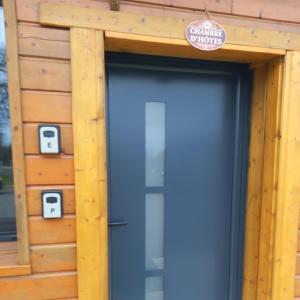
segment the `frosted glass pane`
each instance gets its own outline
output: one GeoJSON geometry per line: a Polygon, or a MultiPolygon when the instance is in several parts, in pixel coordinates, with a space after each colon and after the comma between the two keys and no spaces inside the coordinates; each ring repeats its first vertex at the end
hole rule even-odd
{"type": "Polygon", "coordinates": [[[159,270],[163,269],[164,265],[164,254],[163,256],[164,248],[164,194],[146,194],[145,217],[146,226],[145,227],[145,265],[147,271],[155,270],[159,270]]]}
{"type": "Polygon", "coordinates": [[[147,277],[145,283],[145,300],[163,300],[164,296],[163,285],[163,278],[159,276],[155,277],[147,277]]]}
{"type": "Polygon", "coordinates": [[[165,103],[159,102],[146,102],[146,116],[145,120],[146,124],[146,133],[145,131],[146,138],[146,187],[158,187],[164,185],[164,173],[165,139],[165,130],[166,125],[165,108],[165,103]]]}

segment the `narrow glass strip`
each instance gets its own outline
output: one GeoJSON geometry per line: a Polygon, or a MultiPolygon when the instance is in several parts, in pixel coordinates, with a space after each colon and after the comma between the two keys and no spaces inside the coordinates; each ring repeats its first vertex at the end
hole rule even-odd
{"type": "Polygon", "coordinates": [[[145,213],[146,222],[145,227],[145,267],[146,271],[162,270],[164,267],[164,194],[146,194],[145,213]]]}
{"type": "Polygon", "coordinates": [[[159,276],[155,277],[146,277],[145,282],[145,300],[163,300],[164,298],[163,281],[163,277],[159,276]]]}
{"type": "Polygon", "coordinates": [[[161,102],[146,102],[145,113],[145,120],[146,124],[145,128],[146,156],[146,187],[159,187],[164,186],[164,172],[165,150],[166,126],[166,107],[165,103],[161,102]]]}

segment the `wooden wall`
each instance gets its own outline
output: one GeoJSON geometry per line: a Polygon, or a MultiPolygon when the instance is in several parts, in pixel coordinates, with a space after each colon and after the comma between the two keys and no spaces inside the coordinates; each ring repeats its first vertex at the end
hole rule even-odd
{"type": "MultiPolygon", "coordinates": [[[[19,54],[25,158],[31,262],[33,274],[29,276],[19,276],[0,279],[0,300],[73,299],[77,298],[76,277],[76,242],[74,180],[71,107],[71,84],[69,30],[40,27],[38,23],[38,5],[41,0],[15,0],[17,7],[19,54]],[[37,130],[38,124],[49,122],[59,124],[62,129],[62,155],[50,157],[40,156],[38,149],[37,130]],[[63,189],[65,214],[61,220],[43,220],[41,216],[40,190],[53,189],[63,189]]],[[[300,33],[300,2],[296,0],[275,1],[269,0],[206,0],[207,5],[214,19],[225,24],[236,24],[258,28],[275,28],[300,33]]],[[[121,1],[121,11],[138,12],[153,15],[164,15],[179,16],[192,19],[203,16],[204,1],[186,0],[145,0],[141,1],[121,1]]],[[[49,0],[45,2],[62,2],[91,7],[109,9],[108,0],[49,0]]],[[[295,296],[300,296],[300,254],[297,254],[297,271],[295,296]]],[[[300,233],[298,249],[300,253],[300,233]]]]}

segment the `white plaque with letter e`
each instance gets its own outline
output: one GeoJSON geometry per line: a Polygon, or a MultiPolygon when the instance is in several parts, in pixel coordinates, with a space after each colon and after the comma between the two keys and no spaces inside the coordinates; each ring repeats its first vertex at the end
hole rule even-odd
{"type": "Polygon", "coordinates": [[[60,152],[60,127],[56,125],[40,125],[39,128],[39,137],[40,153],[43,154],[59,154],[60,152]]]}
{"type": "Polygon", "coordinates": [[[51,219],[62,218],[63,213],[62,192],[60,191],[54,191],[47,190],[49,191],[43,191],[42,194],[42,210],[43,218],[47,219],[51,219]]]}

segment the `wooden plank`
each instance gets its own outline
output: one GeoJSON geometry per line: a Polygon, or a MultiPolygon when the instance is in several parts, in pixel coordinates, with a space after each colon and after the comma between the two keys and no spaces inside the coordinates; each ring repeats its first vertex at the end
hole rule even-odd
{"type": "Polygon", "coordinates": [[[53,273],[38,275],[25,276],[21,276],[6,278],[0,278],[0,300],[6,300],[10,299],[17,300],[48,300],[62,298],[71,298],[77,296],[76,273],[74,272],[65,272],[63,273],[53,273]]]}
{"type": "MultiPolygon", "coordinates": [[[[39,124],[34,123],[28,123],[23,125],[24,139],[24,148],[25,154],[38,154],[40,153],[39,149],[39,145],[38,128],[39,124]]],[[[72,127],[71,125],[63,124],[55,124],[60,126],[61,138],[61,153],[64,154],[73,154],[73,144],[72,127]]]]}
{"type": "MultiPolygon", "coordinates": [[[[220,1],[215,1],[211,0],[207,1],[181,0],[143,0],[142,2],[146,4],[152,4],[164,6],[175,7],[194,10],[205,10],[205,5],[210,12],[214,12],[230,14],[262,19],[269,19],[290,22],[298,22],[299,24],[300,18],[298,12],[300,9],[300,5],[297,0],[279,1],[270,1],[256,0],[252,1],[238,0],[232,1],[228,0],[220,1]]],[[[131,0],[129,1],[139,3],[139,0],[131,0]]]]}
{"type": "MultiPolygon", "coordinates": [[[[163,7],[156,5],[148,5],[142,2],[140,3],[127,2],[122,2],[121,11],[148,15],[165,16],[183,18],[187,20],[192,20],[206,17],[205,13],[190,9],[169,7],[167,6],[163,7]]],[[[273,30],[274,29],[281,31],[299,32],[299,25],[290,22],[286,23],[269,20],[265,21],[261,19],[247,18],[240,15],[237,16],[233,15],[229,15],[222,13],[218,13],[216,10],[216,13],[210,12],[212,19],[222,24],[242,26],[253,28],[261,28],[273,30]]],[[[39,3],[44,1],[42,0],[16,0],[18,20],[22,21],[39,23],[39,3]]],[[[62,3],[66,3],[79,6],[92,8],[93,9],[109,10],[109,2],[105,0],[51,0],[51,3],[57,2],[62,3]]],[[[225,2],[223,1],[212,1],[218,4],[225,2]]],[[[195,3],[202,3],[191,0],[195,3]]],[[[286,7],[290,7],[288,4],[286,7]]]]}
{"type": "Polygon", "coordinates": [[[76,215],[77,239],[78,247],[77,251],[78,281],[78,291],[80,299],[91,299],[108,300],[108,253],[107,198],[106,151],[105,92],[104,39],[103,32],[91,29],[71,28],[72,81],[74,158],[75,169],[76,215]]]}
{"type": "Polygon", "coordinates": [[[297,244],[297,251],[300,252],[300,230],[298,230],[298,235],[297,239],[298,243],[297,244]]]}
{"type": "MultiPolygon", "coordinates": [[[[17,8],[17,12],[18,20],[22,21],[39,23],[38,22],[39,18],[39,4],[42,0],[16,0],[17,8]]],[[[100,0],[96,1],[92,0],[63,0],[65,2],[67,3],[71,3],[92,8],[109,9],[109,3],[104,0],[100,0]]],[[[62,0],[51,0],[51,2],[58,2],[62,1],[62,0]]]]}
{"type": "Polygon", "coordinates": [[[23,122],[43,122],[66,123],[72,123],[71,93],[62,93],[39,91],[29,91],[23,90],[21,94],[22,96],[22,106],[23,122]]]}
{"type": "Polygon", "coordinates": [[[265,117],[266,87],[267,71],[266,65],[264,65],[254,70],[253,85],[251,116],[251,128],[249,156],[247,203],[246,230],[244,257],[244,271],[243,294],[243,299],[256,299],[257,289],[258,268],[259,248],[260,223],[261,211],[261,197],[263,174],[264,148],[264,143],[265,133],[264,135],[265,117]]]}
{"type": "Polygon", "coordinates": [[[299,209],[300,189],[299,177],[300,163],[300,130],[299,132],[300,124],[300,100],[299,96],[300,92],[300,51],[292,51],[287,54],[285,62],[284,91],[282,100],[281,121],[280,133],[281,137],[279,157],[278,194],[276,205],[276,220],[274,230],[275,235],[274,248],[274,257],[273,290],[274,300],[287,299],[292,299],[294,292],[295,257],[297,245],[297,233],[299,209]]]}
{"type": "MultiPolygon", "coordinates": [[[[64,4],[46,3],[40,3],[40,22],[45,25],[49,25],[61,27],[68,27],[75,26],[127,33],[146,35],[169,38],[185,39],[184,35],[184,31],[189,21],[182,18],[154,16],[148,16],[123,12],[114,12],[97,9],[82,8],[82,7],[64,4]]],[[[300,49],[300,35],[296,33],[273,30],[257,29],[227,25],[224,25],[227,35],[227,43],[237,45],[246,45],[269,48],[288,49],[293,50],[300,49]]]]}
{"type": "Polygon", "coordinates": [[[246,2],[242,0],[234,0],[231,13],[233,14],[249,16],[258,18],[278,20],[282,21],[291,22],[295,22],[300,23],[299,9],[300,11],[300,5],[299,1],[295,0],[279,1],[268,1],[258,0],[246,2]]]}
{"type": "Polygon", "coordinates": [[[69,216],[65,216],[61,219],[46,220],[40,217],[30,217],[29,221],[30,243],[33,245],[48,244],[71,243],[76,242],[75,221],[75,216],[71,216],[67,215],[69,216]]]}
{"type": "Polygon", "coordinates": [[[12,148],[13,168],[14,186],[16,215],[16,219],[18,242],[18,260],[20,264],[26,265],[30,263],[29,250],[28,224],[27,221],[26,195],[25,184],[25,168],[23,142],[21,105],[20,84],[20,74],[18,58],[17,27],[15,5],[14,1],[3,0],[6,28],[6,39],[7,59],[8,81],[8,88],[10,112],[10,119],[12,131],[12,148]]]}
{"type": "MultiPolygon", "coordinates": [[[[153,4],[162,6],[166,7],[166,6],[182,8],[187,9],[197,10],[201,10],[203,11],[207,8],[210,12],[214,12],[225,13],[230,14],[232,11],[232,5],[234,5],[231,0],[216,1],[214,0],[201,1],[187,0],[143,0],[142,2],[146,4],[153,4]]],[[[134,0],[128,0],[131,2],[136,2],[138,3],[142,1],[134,0]]]]}
{"type": "Polygon", "coordinates": [[[31,246],[31,255],[32,269],[34,273],[57,271],[71,271],[76,270],[76,244],[59,244],[57,245],[35,246],[31,246]]]}
{"type": "Polygon", "coordinates": [[[296,258],[296,275],[300,275],[300,253],[297,253],[296,258]]]}
{"type": "Polygon", "coordinates": [[[1,242],[0,245],[0,277],[14,276],[21,275],[26,275],[31,274],[31,266],[29,265],[23,265],[25,264],[20,265],[18,259],[18,255],[17,242],[1,242]]]}
{"type": "Polygon", "coordinates": [[[20,57],[20,70],[21,88],[26,89],[30,89],[54,91],[62,91],[67,92],[71,91],[71,82],[70,63],[66,61],[35,58],[25,57],[20,57]]]}
{"type": "Polygon", "coordinates": [[[28,185],[36,185],[59,184],[74,184],[74,179],[73,156],[62,156],[56,155],[51,157],[47,156],[26,156],[25,160],[26,170],[26,181],[28,185]]]}
{"type": "Polygon", "coordinates": [[[26,24],[22,24],[18,26],[18,33],[19,51],[20,55],[26,56],[43,57],[53,58],[70,59],[70,42],[69,31],[67,30],[49,28],[45,28],[37,26],[30,26],[26,24]]]}
{"type": "MultiPolygon", "coordinates": [[[[223,48],[211,53],[200,51],[190,46],[188,42],[180,39],[160,38],[148,36],[144,36],[131,34],[122,34],[114,32],[106,32],[105,49],[111,51],[123,51],[141,53],[150,54],[206,59],[247,62],[260,61],[272,58],[275,55],[283,55],[285,51],[267,48],[258,49],[254,47],[235,45],[230,46],[225,45],[223,48]],[[170,44],[174,45],[170,54],[170,44]]],[[[69,31],[60,29],[46,28],[35,26],[29,26],[23,24],[19,26],[19,36],[20,54],[40,57],[47,57],[65,59],[70,59],[70,54],[69,31]]]]}
{"type": "Polygon", "coordinates": [[[277,173],[278,169],[277,162],[279,143],[280,136],[278,134],[280,126],[280,120],[279,115],[281,106],[281,86],[283,67],[282,59],[277,59],[269,63],[268,70],[268,77],[267,88],[265,136],[264,159],[262,194],[261,215],[260,240],[259,247],[259,260],[257,298],[260,299],[264,299],[264,297],[271,297],[272,293],[272,278],[274,259],[273,261],[274,238],[273,228],[275,221],[275,207],[277,192],[277,173]]]}
{"type": "Polygon", "coordinates": [[[284,55],[286,51],[277,49],[250,47],[252,46],[230,45],[226,45],[222,48],[212,52],[200,51],[190,46],[186,40],[171,38],[154,37],[150,36],[105,31],[105,49],[109,51],[157,55],[199,59],[214,60],[246,63],[261,62],[270,59],[274,57],[284,55]]]}
{"type": "Polygon", "coordinates": [[[31,274],[31,266],[29,265],[24,265],[26,264],[20,265],[18,262],[18,253],[16,252],[9,252],[5,253],[1,253],[0,256],[0,277],[16,276],[21,275],[26,275],[31,274]]]}
{"type": "MultiPolygon", "coordinates": [[[[165,44],[171,46],[181,46],[185,48],[190,48],[190,50],[194,49],[189,47],[191,46],[185,39],[169,38],[149,36],[130,33],[123,33],[111,31],[105,31],[105,43],[113,43],[113,40],[121,42],[126,40],[132,43],[136,42],[149,43],[165,44]]],[[[221,49],[217,49],[215,52],[218,50],[222,50],[224,54],[225,53],[231,51],[236,52],[240,52],[244,53],[248,55],[251,54],[256,53],[257,57],[257,60],[264,55],[271,55],[266,57],[270,59],[274,56],[280,56],[285,55],[286,51],[281,49],[277,49],[258,47],[253,46],[233,45],[229,45],[225,44],[221,49]]],[[[110,46],[105,45],[107,51],[108,50],[115,48],[110,46]]],[[[121,45],[119,49],[121,51],[121,45]]]]}
{"type": "Polygon", "coordinates": [[[300,299],[300,276],[296,276],[295,285],[294,294],[297,298],[299,296],[300,299]]]}
{"type": "Polygon", "coordinates": [[[42,214],[41,196],[41,192],[44,190],[61,190],[63,193],[63,204],[64,214],[75,214],[75,195],[74,186],[60,185],[56,186],[50,185],[52,186],[36,186],[28,187],[27,190],[27,200],[28,214],[31,216],[41,216],[42,214]]]}
{"type": "Polygon", "coordinates": [[[19,265],[18,262],[18,258],[17,254],[6,254],[4,258],[3,256],[3,261],[1,261],[0,270],[0,278],[3,277],[18,276],[31,274],[31,265],[19,265]]]}

